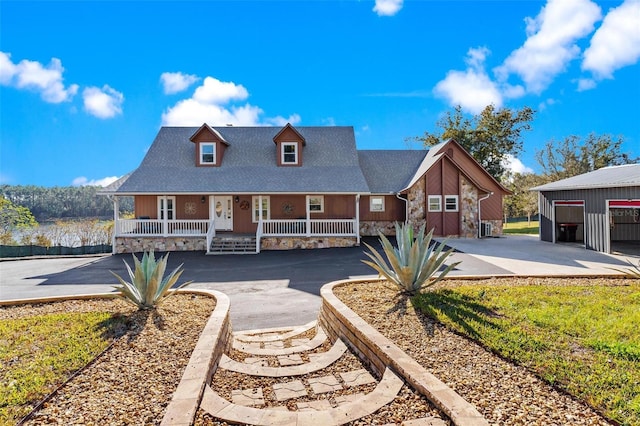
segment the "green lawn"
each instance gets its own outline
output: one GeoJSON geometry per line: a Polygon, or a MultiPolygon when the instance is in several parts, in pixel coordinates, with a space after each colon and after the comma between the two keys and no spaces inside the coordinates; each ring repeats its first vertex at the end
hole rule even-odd
{"type": "Polygon", "coordinates": [[[472,285],[429,292],[414,298],[413,302],[417,308],[455,330],[468,336],[501,355],[532,370],[540,377],[599,409],[610,418],[626,425],[640,425],[640,280],[628,280],[612,285],[612,281],[594,279],[587,285],[568,285],[484,286],[472,285]]]}
{"type": "Polygon", "coordinates": [[[539,221],[532,221],[530,222],[524,221],[517,222],[507,223],[503,225],[503,234],[539,234],[539,221]]]}
{"type": "Polygon", "coordinates": [[[20,319],[0,320],[0,425],[12,425],[28,414],[39,401],[65,381],[68,376],[85,365],[109,345],[113,339],[114,331],[124,323],[124,317],[102,312],[91,313],[63,313],[43,315],[20,319]]]}

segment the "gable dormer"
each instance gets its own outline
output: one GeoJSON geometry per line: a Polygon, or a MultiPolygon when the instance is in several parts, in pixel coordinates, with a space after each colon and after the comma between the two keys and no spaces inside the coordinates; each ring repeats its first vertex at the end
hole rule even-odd
{"type": "Polygon", "coordinates": [[[278,166],[302,166],[303,162],[303,148],[306,144],[305,138],[288,122],[274,137],[273,139],[276,145],[277,162],[278,166]]]}
{"type": "Polygon", "coordinates": [[[219,167],[222,163],[224,152],[229,143],[224,139],[220,133],[205,123],[189,138],[196,145],[195,154],[195,165],[198,167],[219,167]]]}

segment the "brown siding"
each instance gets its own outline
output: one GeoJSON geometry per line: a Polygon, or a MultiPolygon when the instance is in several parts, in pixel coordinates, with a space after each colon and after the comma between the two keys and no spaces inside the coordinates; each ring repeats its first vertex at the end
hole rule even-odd
{"type": "MultiPolygon", "coordinates": [[[[205,203],[201,203],[202,195],[184,195],[182,196],[176,196],[175,209],[175,218],[179,220],[201,220],[208,219],[209,210],[208,198],[205,198],[205,203]],[[196,212],[193,214],[186,214],[186,202],[194,203],[196,212]]],[[[152,195],[139,195],[135,197],[135,217],[147,217],[151,219],[157,219],[157,202],[158,196],[152,195]]]]}
{"type": "Polygon", "coordinates": [[[293,141],[302,142],[301,138],[300,137],[296,132],[296,131],[291,128],[285,128],[278,136],[275,141],[278,142],[282,142],[293,141]]]}
{"type": "Polygon", "coordinates": [[[134,203],[135,217],[138,218],[143,217],[147,217],[151,219],[157,219],[157,196],[139,195],[134,197],[134,203]]]}
{"type": "Polygon", "coordinates": [[[270,199],[271,207],[271,219],[299,219],[306,218],[306,210],[305,201],[306,199],[304,195],[294,195],[281,194],[277,195],[272,195],[270,199]],[[291,207],[292,209],[289,213],[285,212],[285,207],[291,207]]]}
{"type": "Polygon", "coordinates": [[[481,210],[482,220],[501,220],[503,215],[502,202],[502,197],[507,194],[501,186],[471,157],[456,143],[449,143],[443,149],[446,153],[471,180],[475,184],[481,186],[479,198],[483,197],[482,191],[485,190],[494,193],[487,199],[481,202],[481,210]]]}
{"type": "Polygon", "coordinates": [[[384,212],[370,212],[370,196],[362,196],[360,200],[360,221],[405,221],[405,202],[394,196],[384,196],[385,210],[384,212]]]}
{"type": "Polygon", "coordinates": [[[333,218],[340,219],[355,218],[355,195],[324,195],[324,213],[311,213],[310,217],[313,219],[329,219],[333,218]]]}
{"type": "Polygon", "coordinates": [[[445,212],[445,195],[454,195],[458,196],[458,207],[460,204],[460,173],[456,165],[445,157],[428,171],[425,177],[426,181],[425,207],[427,224],[427,230],[434,228],[434,235],[443,236],[456,235],[460,235],[460,223],[461,219],[460,206],[456,212],[445,212]],[[441,196],[442,212],[428,212],[428,195],[437,195],[441,196]]]}
{"type": "Polygon", "coordinates": [[[201,195],[184,195],[182,196],[176,196],[175,215],[177,220],[204,220],[209,219],[209,206],[208,197],[205,197],[205,203],[201,203],[202,197],[201,195]],[[193,207],[195,207],[195,214],[186,214],[186,203],[193,203],[193,207]]]}
{"type": "MultiPolygon", "coordinates": [[[[503,216],[502,195],[499,191],[498,193],[494,192],[489,198],[481,202],[481,220],[502,220],[503,216]]],[[[483,194],[479,197],[482,198],[483,194]]]]}

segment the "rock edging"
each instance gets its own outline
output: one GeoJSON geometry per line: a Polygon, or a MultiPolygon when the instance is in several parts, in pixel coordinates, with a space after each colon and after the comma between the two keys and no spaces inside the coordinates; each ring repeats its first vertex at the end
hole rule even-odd
{"type": "Polygon", "coordinates": [[[367,323],[334,295],[333,288],[349,283],[364,282],[371,282],[371,279],[333,281],[321,287],[322,304],[319,316],[319,321],[332,340],[343,339],[356,352],[360,354],[362,359],[370,362],[372,368],[380,374],[388,367],[392,369],[441,410],[448,415],[455,425],[463,426],[488,426],[488,422],[477,409],[414,360],[391,341],[367,323]]]}
{"type": "Polygon", "coordinates": [[[223,354],[231,343],[231,324],[229,316],[230,302],[229,297],[219,291],[211,290],[179,290],[179,292],[201,294],[216,298],[216,306],[207,323],[202,331],[176,390],[160,424],[167,426],[185,426],[192,425],[204,393],[205,386],[209,385],[213,374],[223,354]]]}

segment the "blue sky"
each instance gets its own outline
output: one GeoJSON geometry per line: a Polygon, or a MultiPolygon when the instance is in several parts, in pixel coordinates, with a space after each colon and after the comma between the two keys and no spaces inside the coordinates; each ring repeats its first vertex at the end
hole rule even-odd
{"type": "Polygon", "coordinates": [[[525,152],[513,162],[513,169],[539,171],[534,152],[550,139],[561,140],[570,135],[607,134],[625,137],[624,151],[640,157],[640,0],[462,1],[458,0],[298,1],[111,1],[111,2],[0,1],[0,183],[49,186],[106,183],[137,168],[161,125],[285,125],[353,125],[359,149],[390,149],[421,148],[405,139],[435,130],[438,119],[458,103],[468,114],[476,114],[488,104],[516,109],[527,106],[537,110],[531,131],[524,135],[525,152]]]}

